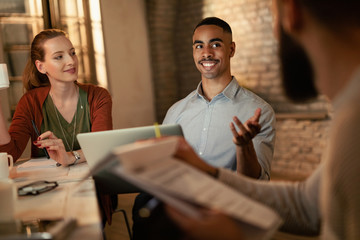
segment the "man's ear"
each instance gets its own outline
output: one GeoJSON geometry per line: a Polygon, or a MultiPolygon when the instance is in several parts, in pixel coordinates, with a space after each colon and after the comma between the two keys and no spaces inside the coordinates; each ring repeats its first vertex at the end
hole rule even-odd
{"type": "Polygon", "coordinates": [[[35,63],[35,65],[38,71],[43,74],[46,74],[46,70],[44,65],[43,62],[39,61],[41,60],[36,60],[35,63]]]}
{"type": "Polygon", "coordinates": [[[303,16],[302,9],[297,0],[277,0],[280,2],[278,6],[279,6],[279,13],[278,17],[281,18],[280,21],[285,31],[290,33],[291,32],[298,30],[302,27],[303,23],[303,16]]]}
{"type": "Polygon", "coordinates": [[[233,57],[234,56],[236,47],[235,42],[232,42],[230,46],[230,57],[233,57]]]}

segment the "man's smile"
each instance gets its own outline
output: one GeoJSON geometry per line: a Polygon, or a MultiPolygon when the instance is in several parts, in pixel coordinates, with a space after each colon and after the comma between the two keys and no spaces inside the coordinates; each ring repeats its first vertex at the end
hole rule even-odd
{"type": "Polygon", "coordinates": [[[200,60],[198,63],[203,66],[206,70],[211,70],[218,62],[219,64],[219,60],[210,59],[212,60],[206,59],[208,60],[200,60]]]}

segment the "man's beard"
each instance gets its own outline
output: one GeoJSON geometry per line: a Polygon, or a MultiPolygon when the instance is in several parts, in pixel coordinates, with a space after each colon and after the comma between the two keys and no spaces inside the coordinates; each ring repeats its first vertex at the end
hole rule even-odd
{"type": "Polygon", "coordinates": [[[281,70],[283,86],[285,90],[285,94],[294,102],[301,102],[305,101],[310,100],[317,97],[318,93],[315,87],[314,80],[314,74],[312,66],[310,61],[306,53],[302,47],[296,42],[281,28],[280,33],[280,40],[279,55],[281,66],[281,70]]]}

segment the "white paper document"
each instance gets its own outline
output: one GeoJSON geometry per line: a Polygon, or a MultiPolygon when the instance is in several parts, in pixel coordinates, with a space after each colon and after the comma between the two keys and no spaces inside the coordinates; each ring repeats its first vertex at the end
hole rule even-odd
{"type": "Polygon", "coordinates": [[[20,171],[23,169],[29,170],[30,169],[47,169],[52,168],[56,169],[56,161],[52,159],[48,159],[45,157],[41,158],[33,158],[24,163],[23,163],[17,167],[18,171],[20,171]]]}
{"type": "Polygon", "coordinates": [[[254,201],[208,175],[177,159],[172,156],[176,149],[176,140],[172,138],[165,139],[167,140],[152,142],[136,143],[115,148],[112,153],[119,164],[112,166],[110,171],[121,178],[133,184],[155,196],[168,204],[193,217],[201,217],[201,213],[196,206],[200,206],[218,210],[236,219],[245,226],[249,232],[244,232],[248,239],[268,239],[271,234],[278,228],[281,223],[281,219],[274,211],[267,207],[254,201]]]}

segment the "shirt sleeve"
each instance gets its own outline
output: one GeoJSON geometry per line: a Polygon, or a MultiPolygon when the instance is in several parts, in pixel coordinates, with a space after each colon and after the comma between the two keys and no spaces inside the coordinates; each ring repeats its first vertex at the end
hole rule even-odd
{"type": "Polygon", "coordinates": [[[324,216],[323,231],[323,235],[324,239],[360,239],[360,188],[358,184],[360,181],[360,163],[359,159],[360,151],[359,145],[360,131],[359,125],[360,117],[360,113],[358,109],[358,104],[355,99],[353,103],[346,106],[342,106],[333,123],[328,145],[327,164],[324,170],[324,177],[323,192],[321,196],[322,210],[324,216]]]}
{"type": "Polygon", "coordinates": [[[282,218],[284,223],[281,230],[295,234],[308,235],[318,235],[320,228],[319,197],[319,188],[322,170],[322,165],[304,182],[268,182],[255,180],[235,173],[226,169],[219,169],[219,180],[236,190],[246,195],[255,200],[268,206],[277,212],[282,218]]]}
{"type": "Polygon", "coordinates": [[[176,109],[177,103],[176,103],[170,107],[167,112],[164,119],[162,124],[175,124],[176,122],[176,117],[178,116],[178,112],[177,114],[176,109]]]}
{"type": "Polygon", "coordinates": [[[259,163],[261,167],[261,175],[258,179],[266,180],[270,180],[271,165],[273,157],[275,141],[276,133],[276,119],[274,111],[270,108],[263,108],[262,113],[260,119],[261,130],[259,134],[253,139],[253,143],[254,147],[259,163]]]}

